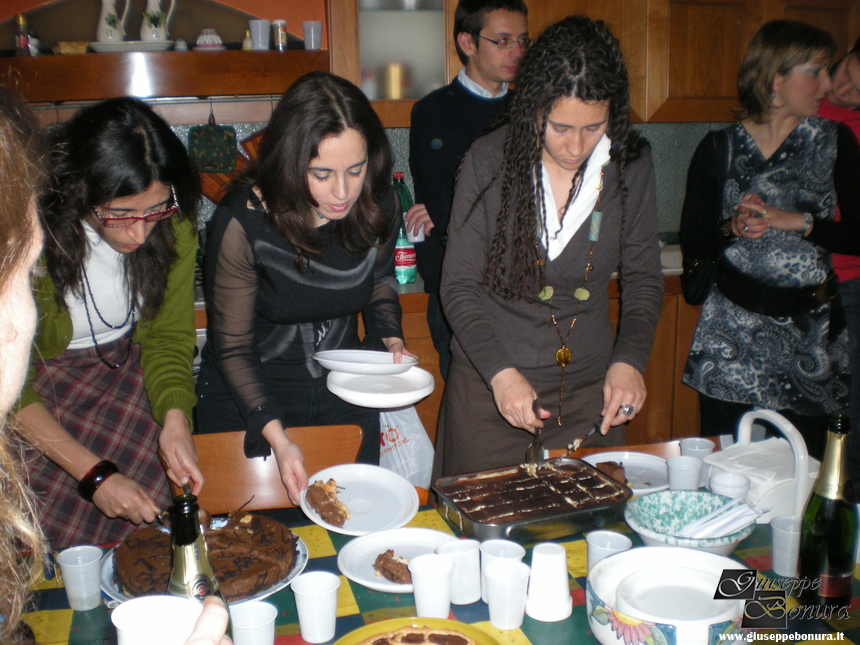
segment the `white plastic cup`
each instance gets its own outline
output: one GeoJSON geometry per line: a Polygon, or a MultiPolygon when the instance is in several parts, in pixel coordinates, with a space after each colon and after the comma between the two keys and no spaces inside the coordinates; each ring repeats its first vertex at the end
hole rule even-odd
{"type": "Polygon", "coordinates": [[[797,516],[776,516],[771,519],[773,568],[774,572],[781,577],[793,578],[797,577],[800,541],[802,525],[802,518],[797,516]]]}
{"type": "Polygon", "coordinates": [[[410,243],[424,242],[425,238],[424,225],[420,226],[417,234],[413,232],[412,227],[404,220],[404,225],[406,233],[407,239],[410,243]]]}
{"type": "Polygon", "coordinates": [[[669,486],[670,490],[698,490],[700,486],[700,478],[703,465],[703,461],[699,458],[687,456],[676,456],[667,460],[669,486]]]}
{"type": "Polygon", "coordinates": [[[526,594],[530,569],[526,564],[514,559],[502,559],[490,563],[486,570],[487,590],[490,621],[495,629],[510,630],[519,628],[523,621],[526,602],[526,594]]]}
{"type": "MultiPolygon", "coordinates": [[[[704,461],[705,458],[713,453],[716,447],[715,442],[709,439],[698,437],[683,438],[679,442],[681,456],[686,456],[695,457],[704,461]]],[[[700,474],[699,487],[703,487],[707,484],[711,469],[709,465],[704,463],[700,474]]]]}
{"type": "Polygon", "coordinates": [[[451,556],[433,553],[429,553],[412,558],[408,565],[411,574],[416,611],[418,617],[447,619],[450,612],[453,565],[451,556]]]}
{"type": "Polygon", "coordinates": [[[510,540],[500,539],[493,539],[483,542],[480,547],[481,561],[482,587],[481,598],[484,602],[488,602],[487,590],[488,582],[486,576],[486,570],[488,565],[493,562],[500,560],[513,560],[520,563],[525,555],[525,549],[517,543],[510,540]]]}
{"type": "Polygon", "coordinates": [[[103,554],[101,549],[95,546],[84,545],[65,549],[57,555],[56,560],[60,567],[64,585],[71,609],[78,611],[89,611],[101,605],[100,562],[103,554]]]}
{"type": "Polygon", "coordinates": [[[238,604],[230,607],[230,615],[232,626],[232,638],[234,645],[273,645],[275,637],[275,621],[278,614],[278,609],[270,603],[259,601],[238,604]]]}
{"type": "Polygon", "coordinates": [[[192,632],[202,610],[202,603],[188,598],[164,595],[155,595],[134,598],[123,603],[111,612],[111,620],[117,631],[118,645],[183,645],[192,632]]]}
{"type": "Polygon", "coordinates": [[[731,498],[735,498],[746,495],[750,488],[751,483],[749,477],[743,474],[723,471],[725,472],[716,472],[710,476],[708,486],[711,492],[731,498]]]}
{"type": "Polygon", "coordinates": [[[252,43],[252,49],[258,51],[269,50],[270,46],[270,38],[271,34],[270,27],[270,21],[263,19],[249,19],[249,27],[252,43]]]}
{"type": "Polygon", "coordinates": [[[302,21],[304,44],[305,50],[319,50],[321,47],[322,23],[321,21],[302,21]]]}
{"type": "Polygon", "coordinates": [[[319,570],[300,575],[291,584],[296,604],[301,634],[302,638],[309,643],[323,643],[333,639],[335,631],[337,600],[337,593],[341,582],[337,575],[319,570]]]}
{"type": "Polygon", "coordinates": [[[481,599],[480,541],[471,539],[462,539],[448,542],[437,547],[436,553],[449,556],[454,563],[451,582],[451,603],[457,605],[471,604],[481,599]]]}
{"type": "Polygon", "coordinates": [[[591,532],[586,535],[587,549],[587,570],[590,571],[597,562],[613,554],[628,550],[632,547],[632,542],[630,538],[616,531],[601,530],[591,532]]]}
{"type": "Polygon", "coordinates": [[[570,594],[566,551],[563,546],[550,542],[536,544],[532,552],[531,567],[525,611],[531,618],[545,622],[554,622],[566,619],[572,612],[572,598],[570,594]]]}

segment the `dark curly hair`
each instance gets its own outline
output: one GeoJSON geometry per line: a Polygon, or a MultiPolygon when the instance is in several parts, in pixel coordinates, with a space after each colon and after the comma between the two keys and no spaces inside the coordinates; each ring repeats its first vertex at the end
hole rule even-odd
{"type": "Polygon", "coordinates": [[[297,253],[296,268],[303,270],[309,254],[318,254],[321,250],[314,222],[316,206],[308,182],[308,169],[312,160],[317,157],[320,143],[326,138],[337,136],[349,128],[358,131],[367,144],[367,171],[361,195],[348,216],[334,223],[342,247],[351,255],[360,255],[386,235],[388,220],[380,205],[389,191],[393,159],[389,143],[381,122],[361,90],[347,80],[329,73],[311,72],[298,79],[283,95],[273,113],[262,140],[258,160],[244,178],[260,187],[269,221],[294,247],[297,253]]]}
{"type": "MultiPolygon", "coordinates": [[[[544,220],[544,195],[542,183],[533,179],[540,174],[543,145],[549,114],[557,100],[568,97],[588,102],[609,101],[609,120],[606,134],[612,142],[610,159],[620,166],[618,181],[622,199],[622,238],[628,191],[621,175],[628,164],[639,157],[644,141],[630,129],[628,75],[618,42],[602,21],[595,21],[583,16],[570,16],[550,26],[528,51],[522,63],[515,92],[500,125],[508,124],[509,128],[504,146],[504,160],[500,173],[502,181],[501,208],[497,221],[497,229],[490,248],[484,281],[492,290],[509,299],[518,298],[533,300],[539,289],[540,275],[538,261],[542,259],[535,244],[535,232],[544,220]],[[508,220],[514,218],[512,235],[508,229],[508,220]]],[[[568,205],[574,197],[588,160],[577,171],[572,182],[568,205]]],[[[476,204],[489,187],[488,185],[477,198],[476,204]]]]}
{"type": "MultiPolygon", "coordinates": [[[[41,201],[41,214],[46,231],[45,250],[48,271],[55,284],[57,301],[62,302],[68,292],[82,296],[83,271],[88,245],[83,223],[96,207],[114,199],[143,193],[155,182],[173,186],[180,209],[175,218],[195,220],[201,192],[199,178],[184,146],[165,121],[141,100],[119,96],[82,109],[54,133],[49,188],[41,201]]],[[[171,218],[156,222],[144,244],[124,257],[132,299],[141,306],[143,318],[153,318],[163,304],[169,273],[176,259],[175,240],[171,218]]]]}

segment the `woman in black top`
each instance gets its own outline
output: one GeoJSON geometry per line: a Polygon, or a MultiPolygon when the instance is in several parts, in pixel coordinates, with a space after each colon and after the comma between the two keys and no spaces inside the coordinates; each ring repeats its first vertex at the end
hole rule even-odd
{"type": "Polygon", "coordinates": [[[247,457],[275,454],[284,484],[294,503],[307,483],[300,450],[282,431],[289,426],[347,423],[362,425],[364,438],[358,462],[379,463],[378,411],[354,406],[335,397],[326,389],[326,372],[312,357],[319,350],[361,348],[356,317],[361,310],[367,330],[364,346],[385,347],[398,363],[405,352],[394,270],[394,252],[401,209],[388,183],[393,158],[379,119],[359,89],[339,76],[313,72],[300,78],[282,97],[265,132],[257,163],[221,202],[210,225],[204,272],[209,334],[199,381],[197,416],[200,433],[246,429],[245,452],[247,457]]]}

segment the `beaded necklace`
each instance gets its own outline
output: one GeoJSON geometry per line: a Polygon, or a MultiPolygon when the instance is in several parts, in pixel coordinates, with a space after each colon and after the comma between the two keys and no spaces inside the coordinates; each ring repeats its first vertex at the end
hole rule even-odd
{"type": "Polygon", "coordinates": [[[120,363],[113,363],[107,360],[101,352],[94,331],[90,315],[86,294],[83,297],[85,312],[95,349],[98,357],[104,365],[111,369],[115,370],[121,367],[128,361],[131,351],[133,332],[135,323],[134,310],[134,301],[130,298],[129,310],[124,321],[117,325],[113,325],[107,322],[101,314],[97,306],[87,275],[86,269],[84,269],[83,276],[89,298],[92,300],[94,309],[98,317],[102,323],[111,329],[121,329],[131,320],[131,330],[128,335],[129,339],[124,357],[120,363]]]}
{"type": "MultiPolygon", "coordinates": [[[[548,233],[546,225],[542,226],[545,239],[546,254],[547,260],[539,259],[537,263],[539,267],[540,285],[541,289],[538,295],[539,299],[545,301],[549,306],[552,322],[558,335],[560,346],[555,352],[555,360],[561,367],[560,383],[558,405],[557,425],[562,425],[562,412],[565,370],[566,366],[573,357],[567,344],[572,331],[578,320],[578,314],[582,303],[591,296],[587,286],[589,275],[593,268],[592,260],[595,245],[599,238],[602,219],[602,213],[597,210],[600,203],[603,185],[604,171],[601,170],[597,201],[590,216],[589,249],[581,286],[574,291],[574,296],[578,301],[570,324],[563,338],[554,310],[552,301],[554,290],[552,286],[546,284],[546,269],[545,264],[548,260],[549,244],[548,233]]],[[[536,237],[535,244],[539,254],[544,255],[540,248],[540,239],[536,237]]]]}

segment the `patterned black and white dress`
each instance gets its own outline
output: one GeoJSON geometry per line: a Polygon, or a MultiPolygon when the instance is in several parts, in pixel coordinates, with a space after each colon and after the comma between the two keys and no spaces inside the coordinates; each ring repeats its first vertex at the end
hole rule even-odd
{"type": "MultiPolygon", "coordinates": [[[[731,301],[714,288],[704,303],[682,381],[709,397],[723,401],[755,405],[774,410],[790,410],[803,416],[816,416],[835,412],[847,405],[849,370],[846,330],[830,334],[831,303],[826,303],[803,315],[778,318],[750,312],[731,301]]],[[[833,229],[837,204],[834,168],[841,139],[836,123],[810,116],[801,122],[769,159],[765,159],[747,129],[739,123],[728,128],[728,159],[718,163],[726,163],[722,193],[700,196],[721,210],[723,221],[735,215],[734,208],[745,194],[758,194],[773,208],[813,214],[816,228],[833,229]]],[[[726,247],[722,258],[737,270],[761,282],[780,287],[800,287],[822,284],[831,269],[830,250],[812,236],[805,238],[798,233],[769,229],[762,238],[754,240],[743,238],[726,247]]],[[[705,139],[692,163],[701,163],[713,147],[705,139]]],[[[691,166],[691,182],[696,170],[691,166]]]]}

